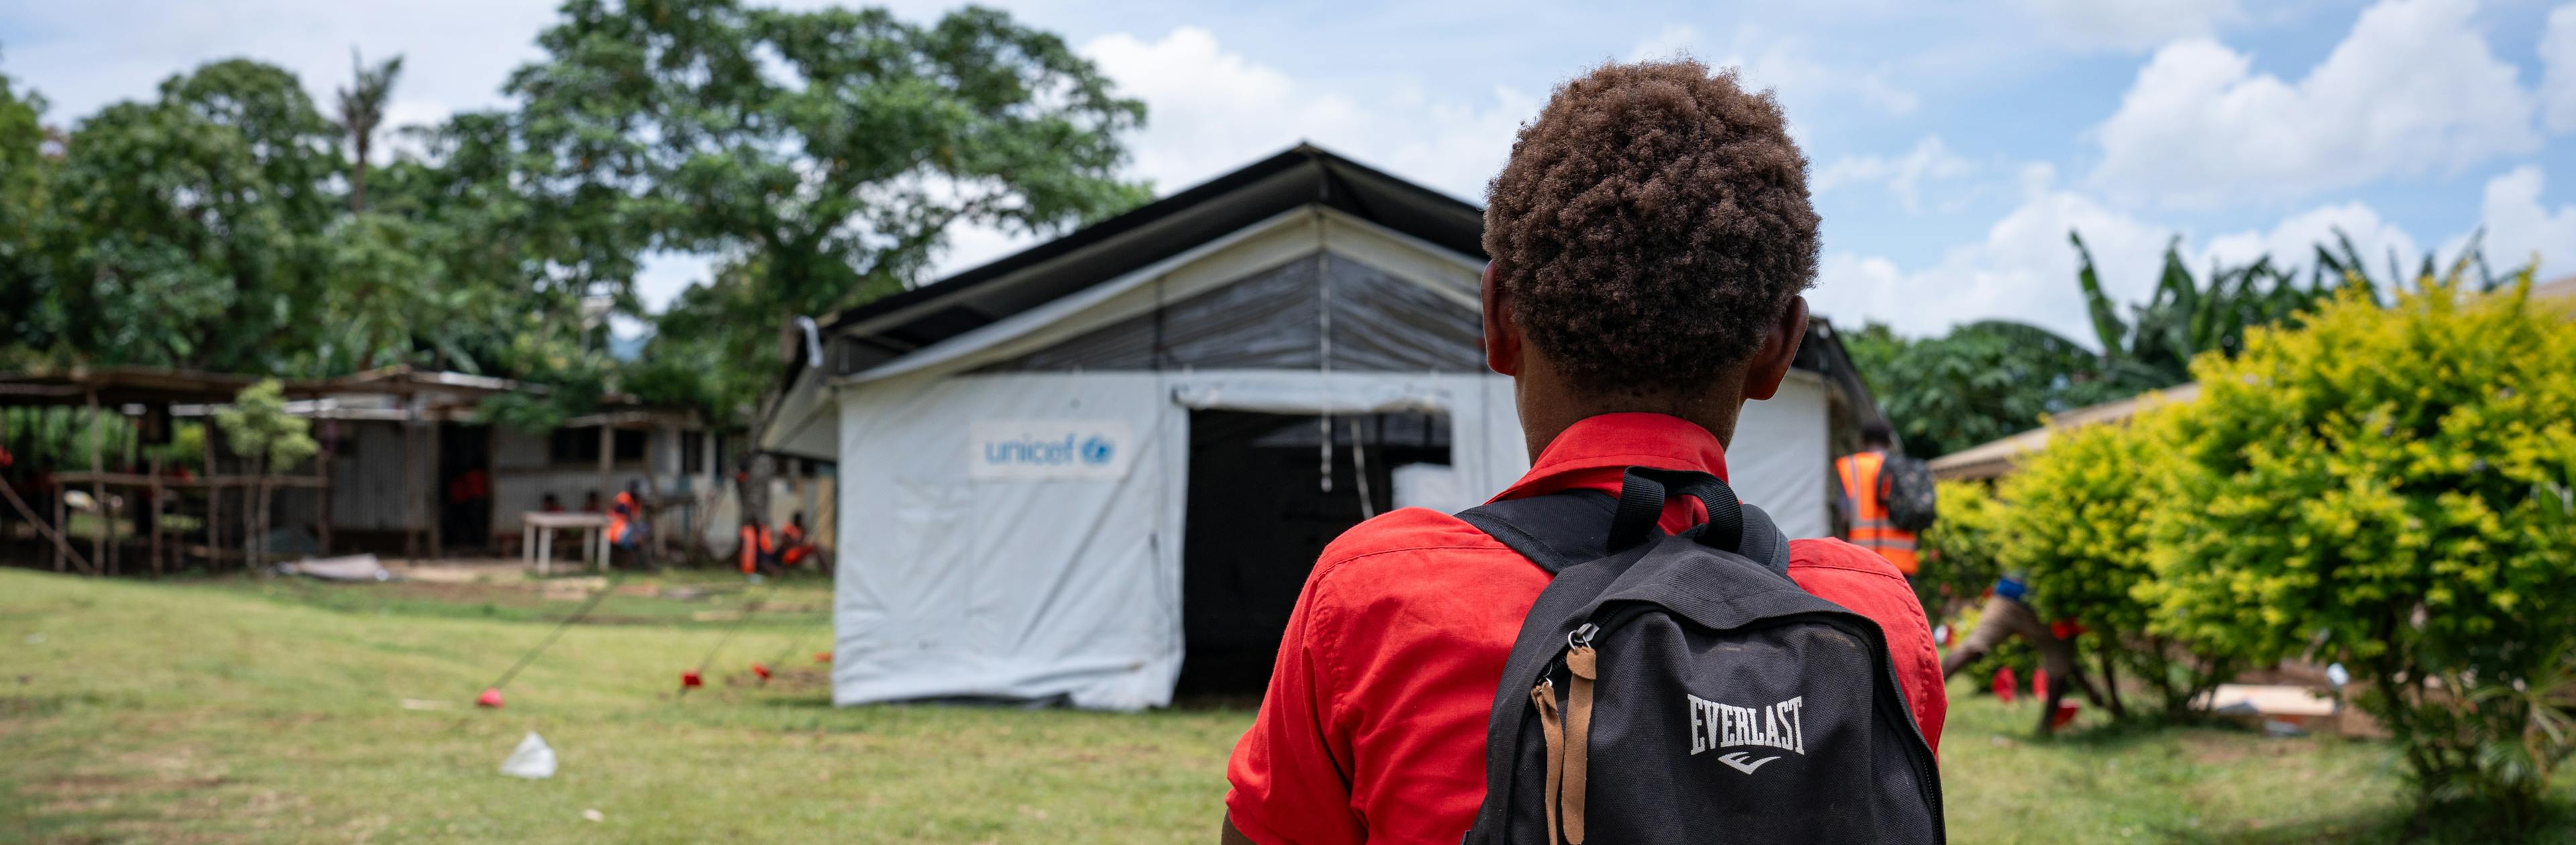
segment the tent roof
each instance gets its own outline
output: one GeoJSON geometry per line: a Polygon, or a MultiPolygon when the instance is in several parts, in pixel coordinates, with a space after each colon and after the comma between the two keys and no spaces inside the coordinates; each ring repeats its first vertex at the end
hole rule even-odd
{"type": "MultiPolygon", "coordinates": [[[[1482,210],[1477,206],[1373,169],[1311,144],[1301,145],[1142,207],[978,267],[844,311],[820,323],[823,335],[855,340],[860,357],[852,369],[864,369],[1027,310],[1219,238],[1297,207],[1318,203],[1481,261],[1482,210]]],[[[801,361],[786,373],[792,379],[801,361]]]]}

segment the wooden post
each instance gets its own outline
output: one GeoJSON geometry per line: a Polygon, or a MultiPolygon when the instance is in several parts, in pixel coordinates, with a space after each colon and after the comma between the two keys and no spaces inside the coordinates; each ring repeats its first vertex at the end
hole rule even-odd
{"type": "Polygon", "coordinates": [[[156,456],[148,461],[148,470],[151,478],[147,500],[143,506],[152,509],[148,512],[150,565],[153,577],[157,580],[163,575],[162,521],[159,509],[163,501],[162,466],[160,458],[156,456]]]}
{"type": "MultiPolygon", "coordinates": [[[[98,534],[93,536],[91,560],[94,564],[93,568],[104,574],[109,566],[106,559],[106,544],[114,522],[103,482],[93,480],[93,504],[103,521],[98,534]]],[[[99,407],[95,389],[86,393],[87,418],[85,425],[93,435],[97,434],[99,407]]],[[[90,467],[94,478],[104,473],[101,443],[93,436],[90,440],[90,467]]]]}
{"type": "Polygon", "coordinates": [[[418,516],[419,494],[415,464],[415,417],[417,410],[416,405],[409,409],[402,424],[403,482],[405,558],[414,563],[418,563],[418,516]]]}
{"type": "Polygon", "coordinates": [[[611,468],[615,428],[604,416],[601,424],[597,457],[598,479],[598,493],[602,515],[607,514],[613,505],[614,493],[611,468]]]}
{"type": "Polygon", "coordinates": [[[484,536],[473,538],[474,542],[485,549],[486,554],[492,553],[493,535],[498,524],[499,514],[497,492],[499,488],[499,480],[495,468],[498,445],[498,427],[487,423],[484,427],[485,437],[482,466],[476,468],[483,472],[484,482],[483,498],[485,513],[480,528],[484,536]]]}
{"type": "Polygon", "coordinates": [[[220,428],[213,423],[212,408],[209,404],[206,414],[199,419],[205,455],[204,479],[207,498],[202,527],[206,546],[208,573],[220,570],[220,551],[222,546],[219,538],[221,487],[213,483],[219,473],[217,436],[220,428]]]}
{"type": "MultiPolygon", "coordinates": [[[[38,529],[40,536],[51,541],[56,571],[62,571],[66,558],[78,563],[84,572],[92,571],[89,563],[79,560],[65,536],[53,527],[43,524],[40,518],[17,494],[4,478],[0,478],[0,499],[4,499],[20,514],[38,529]]],[[[59,511],[59,496],[57,496],[57,510],[59,511]]]]}
{"type": "MultiPolygon", "coordinates": [[[[317,489],[317,549],[319,558],[331,555],[333,523],[332,503],[335,480],[332,461],[338,434],[337,420],[326,416],[317,416],[322,425],[321,447],[316,468],[323,485],[317,489]]],[[[323,408],[322,414],[330,413],[329,408],[323,408]]]]}
{"type": "Polygon", "coordinates": [[[425,493],[431,499],[431,506],[424,509],[435,516],[428,523],[426,530],[430,559],[443,559],[443,536],[445,524],[445,489],[439,482],[443,474],[443,427],[440,421],[433,418],[427,422],[429,433],[426,438],[428,454],[425,460],[432,482],[431,489],[425,493]]]}

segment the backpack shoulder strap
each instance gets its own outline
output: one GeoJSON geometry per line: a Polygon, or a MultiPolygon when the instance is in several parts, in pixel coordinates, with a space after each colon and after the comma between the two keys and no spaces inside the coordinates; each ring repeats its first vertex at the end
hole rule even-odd
{"type": "Polygon", "coordinates": [[[1491,536],[1553,574],[1571,566],[1610,555],[1609,539],[1617,498],[1598,490],[1573,490],[1553,494],[1493,502],[1460,512],[1455,516],[1491,536]]]}
{"type": "MultiPolygon", "coordinates": [[[[1613,553],[1610,538],[1619,499],[1605,492],[1586,489],[1489,503],[1457,513],[1456,517],[1481,530],[1554,575],[1574,565],[1606,557],[1613,553]]],[[[1786,539],[1766,513],[1749,504],[1744,506],[1740,553],[1785,578],[1790,554],[1786,539]]]]}

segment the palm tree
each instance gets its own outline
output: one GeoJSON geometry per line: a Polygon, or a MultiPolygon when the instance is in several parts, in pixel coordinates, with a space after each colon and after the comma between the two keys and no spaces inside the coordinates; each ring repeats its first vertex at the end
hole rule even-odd
{"type": "Polygon", "coordinates": [[[354,85],[338,90],[338,118],[341,125],[350,135],[354,153],[350,178],[352,212],[363,212],[365,208],[366,180],[372,140],[383,121],[385,108],[394,84],[400,74],[403,60],[399,55],[371,69],[353,48],[354,85]]]}

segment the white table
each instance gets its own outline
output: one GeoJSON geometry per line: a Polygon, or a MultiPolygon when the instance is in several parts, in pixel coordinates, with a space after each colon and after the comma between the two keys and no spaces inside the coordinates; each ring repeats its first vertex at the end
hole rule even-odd
{"type": "Polygon", "coordinates": [[[579,528],[583,530],[582,551],[585,564],[594,561],[597,569],[605,570],[609,562],[609,543],[605,529],[610,521],[605,514],[583,512],[524,512],[523,517],[523,559],[532,562],[540,576],[546,575],[551,562],[552,538],[559,529],[579,528]]]}

